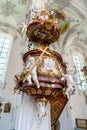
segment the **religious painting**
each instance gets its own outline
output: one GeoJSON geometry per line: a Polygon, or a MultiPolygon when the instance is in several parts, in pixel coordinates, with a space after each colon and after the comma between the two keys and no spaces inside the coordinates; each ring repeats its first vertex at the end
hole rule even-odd
{"type": "Polygon", "coordinates": [[[76,124],[77,128],[82,128],[87,129],[87,119],[76,119],[76,124]]]}
{"type": "Polygon", "coordinates": [[[5,103],[4,108],[4,113],[10,113],[11,109],[11,103],[7,102],[9,103],[5,103]]]}

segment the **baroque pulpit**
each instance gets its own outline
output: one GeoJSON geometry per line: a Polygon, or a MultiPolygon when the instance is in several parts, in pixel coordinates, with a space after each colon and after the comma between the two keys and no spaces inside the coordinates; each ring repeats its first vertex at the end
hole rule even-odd
{"type": "MultiPolygon", "coordinates": [[[[28,39],[28,42],[36,43],[36,47],[33,49],[28,51],[24,54],[22,59],[23,61],[23,71],[18,74],[15,75],[14,78],[16,86],[15,85],[14,92],[18,90],[22,92],[23,93],[25,97],[23,97],[22,101],[23,101],[20,109],[20,113],[18,130],[26,129],[27,130],[36,130],[38,129],[43,130],[46,126],[46,130],[51,130],[51,126],[55,125],[55,124],[68,100],[67,93],[66,95],[67,90],[71,91],[70,87],[68,90],[67,81],[68,80],[61,80],[66,74],[66,64],[64,64],[62,57],[58,52],[51,50],[50,50],[49,46],[50,44],[54,44],[67,29],[69,27],[69,23],[66,19],[66,17],[65,13],[60,11],[57,9],[51,10],[47,10],[43,4],[43,8],[38,11],[31,10],[31,14],[32,14],[31,18],[31,22],[27,25],[26,31],[26,35],[28,39]],[[28,125],[25,123],[23,126],[24,121],[30,124],[28,125]],[[38,124],[38,127],[35,125],[38,124]]],[[[70,97],[69,93],[68,94],[70,97]]]]}

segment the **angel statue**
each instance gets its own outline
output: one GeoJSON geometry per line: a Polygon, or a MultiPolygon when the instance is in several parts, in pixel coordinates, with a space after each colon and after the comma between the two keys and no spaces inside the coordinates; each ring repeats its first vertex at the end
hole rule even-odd
{"type": "Polygon", "coordinates": [[[37,66],[34,66],[35,65],[35,58],[33,57],[28,58],[26,67],[25,67],[26,72],[28,72],[31,71],[31,73],[28,75],[27,80],[28,81],[28,85],[32,84],[32,79],[37,86],[37,88],[40,88],[39,82],[37,77],[37,66]],[[34,66],[34,67],[33,66],[34,66]]]}
{"type": "Polygon", "coordinates": [[[76,84],[76,78],[75,80],[73,69],[71,67],[67,67],[66,72],[66,73],[61,79],[61,80],[65,80],[67,83],[66,94],[68,99],[69,99],[70,95],[74,93],[76,84]]]}

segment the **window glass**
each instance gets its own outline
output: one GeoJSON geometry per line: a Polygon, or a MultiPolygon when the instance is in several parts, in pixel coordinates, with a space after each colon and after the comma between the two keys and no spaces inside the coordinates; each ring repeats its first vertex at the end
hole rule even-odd
{"type": "Polygon", "coordinates": [[[0,37],[0,82],[4,81],[5,72],[6,70],[8,58],[8,55],[10,47],[10,40],[9,39],[4,37],[0,37]]]}
{"type": "Polygon", "coordinates": [[[80,56],[76,55],[73,55],[74,62],[77,72],[77,81],[79,85],[79,88],[84,90],[85,88],[86,90],[86,80],[83,72],[81,71],[83,67],[83,65],[82,65],[80,56]]]}

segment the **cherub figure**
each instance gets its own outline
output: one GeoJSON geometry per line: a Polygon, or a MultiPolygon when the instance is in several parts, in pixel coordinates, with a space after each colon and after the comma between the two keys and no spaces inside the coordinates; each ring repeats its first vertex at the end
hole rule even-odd
{"type": "Polygon", "coordinates": [[[67,87],[66,92],[67,98],[69,98],[71,94],[75,91],[75,86],[76,86],[75,82],[73,69],[70,67],[69,66],[66,70],[66,75],[65,73],[64,78],[63,76],[61,80],[66,80],[67,84],[67,87]]]}
{"type": "Polygon", "coordinates": [[[37,102],[38,113],[38,117],[41,118],[46,116],[45,103],[46,102],[39,101],[41,102],[37,102]]]}
{"type": "Polygon", "coordinates": [[[28,83],[28,85],[32,84],[32,79],[34,81],[37,86],[37,88],[40,88],[39,82],[37,76],[37,68],[38,67],[33,65],[35,65],[35,58],[34,57],[30,57],[27,61],[27,65],[26,65],[25,69],[27,72],[31,71],[31,72],[27,79],[28,83]],[[33,66],[34,66],[33,70],[32,68],[33,66]],[[32,71],[30,70],[32,69],[32,71]]]}

